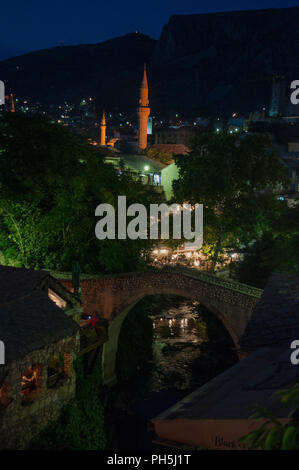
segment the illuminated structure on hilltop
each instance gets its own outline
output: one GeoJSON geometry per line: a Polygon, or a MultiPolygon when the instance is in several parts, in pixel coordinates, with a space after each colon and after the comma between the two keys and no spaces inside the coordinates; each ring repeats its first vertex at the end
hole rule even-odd
{"type": "Polygon", "coordinates": [[[285,93],[284,86],[283,77],[277,74],[273,76],[272,83],[272,94],[270,107],[269,112],[269,117],[279,117],[282,111],[285,104],[285,93]]]}
{"type": "Polygon", "coordinates": [[[139,109],[138,107],[139,125],[138,146],[139,150],[144,150],[147,146],[147,132],[148,118],[150,114],[149,100],[148,95],[148,84],[146,71],[146,67],[144,64],[144,70],[142,82],[140,90],[139,109]]]}
{"type": "Polygon", "coordinates": [[[15,112],[15,111],[14,96],[12,92],[10,96],[11,98],[11,112],[15,112]]]}
{"type": "Polygon", "coordinates": [[[103,148],[106,144],[106,120],[105,111],[103,111],[103,113],[101,123],[101,145],[103,148]]]}
{"type": "Polygon", "coordinates": [[[105,146],[106,144],[106,120],[105,113],[103,110],[103,113],[101,123],[101,133],[100,144],[101,146],[105,146]]]}

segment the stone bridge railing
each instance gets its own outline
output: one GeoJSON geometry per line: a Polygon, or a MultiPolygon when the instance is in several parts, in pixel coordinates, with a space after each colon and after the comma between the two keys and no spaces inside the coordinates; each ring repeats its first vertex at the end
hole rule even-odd
{"type": "MultiPolygon", "coordinates": [[[[240,299],[248,299],[246,304],[251,304],[256,303],[262,294],[263,290],[229,279],[225,279],[215,275],[192,268],[176,267],[166,267],[159,268],[154,267],[144,271],[104,275],[82,275],[81,281],[83,306],[86,313],[94,311],[103,313],[99,307],[105,303],[105,298],[111,294],[114,299],[113,302],[115,307],[126,307],[128,300],[138,292],[146,291],[148,287],[153,287],[153,294],[158,293],[161,286],[167,287],[169,281],[170,293],[176,288],[182,287],[187,289],[194,285],[194,281],[199,281],[198,285],[202,285],[205,290],[211,285],[211,296],[225,296],[222,298],[230,303],[236,303],[244,304],[244,301],[240,302],[240,299]],[[120,299],[123,298],[125,305],[120,299]]],[[[50,273],[58,279],[70,290],[72,290],[71,273],[50,273]]]]}
{"type": "Polygon", "coordinates": [[[245,294],[256,298],[260,298],[263,292],[263,290],[246,284],[240,283],[234,280],[221,278],[221,277],[191,268],[180,268],[164,267],[162,268],[157,268],[156,271],[159,272],[166,272],[182,274],[189,277],[211,284],[237,292],[245,294]]]}
{"type": "MultiPolygon", "coordinates": [[[[84,280],[100,278],[116,278],[143,275],[147,273],[175,273],[184,275],[207,283],[251,296],[257,298],[261,297],[263,290],[246,284],[240,283],[237,281],[220,277],[214,274],[212,274],[192,268],[176,267],[165,266],[161,268],[151,268],[144,271],[110,274],[105,275],[103,274],[83,274],[80,279],[84,280]]],[[[66,281],[71,280],[72,274],[68,272],[64,272],[50,271],[50,274],[57,279],[60,279],[66,281]]]]}

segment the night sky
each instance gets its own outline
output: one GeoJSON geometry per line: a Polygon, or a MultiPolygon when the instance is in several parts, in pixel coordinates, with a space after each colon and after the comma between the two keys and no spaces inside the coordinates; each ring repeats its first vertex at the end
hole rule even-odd
{"type": "Polygon", "coordinates": [[[71,45],[83,43],[96,43],[137,30],[158,39],[163,26],[167,23],[170,16],[174,14],[189,14],[236,10],[275,8],[291,6],[298,6],[298,0],[251,0],[241,1],[229,0],[225,2],[218,0],[203,1],[195,0],[93,0],[27,0],[13,0],[0,6],[0,59],[17,55],[31,51],[61,45],[71,45]]]}

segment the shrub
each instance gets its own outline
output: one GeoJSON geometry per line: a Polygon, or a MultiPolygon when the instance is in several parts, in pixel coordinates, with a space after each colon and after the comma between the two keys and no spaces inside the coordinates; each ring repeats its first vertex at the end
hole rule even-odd
{"type": "Polygon", "coordinates": [[[104,429],[104,419],[103,406],[100,401],[99,396],[102,383],[100,368],[95,367],[90,375],[85,378],[81,357],[75,361],[75,367],[77,375],[77,383],[76,398],[69,403],[63,410],[58,420],[51,424],[38,435],[31,443],[29,447],[33,449],[50,450],[104,450],[106,441],[104,429]]]}
{"type": "Polygon", "coordinates": [[[298,418],[295,417],[298,411],[299,399],[299,383],[287,389],[276,392],[275,396],[280,398],[283,404],[294,404],[293,417],[289,423],[282,425],[275,416],[266,409],[260,406],[256,407],[252,416],[252,418],[263,420],[263,422],[259,429],[251,432],[241,439],[241,444],[248,449],[277,450],[299,450],[299,427],[298,418]]]}

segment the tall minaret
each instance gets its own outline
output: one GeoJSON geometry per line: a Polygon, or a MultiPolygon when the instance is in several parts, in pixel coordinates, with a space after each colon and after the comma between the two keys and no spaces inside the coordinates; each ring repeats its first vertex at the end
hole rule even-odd
{"type": "Polygon", "coordinates": [[[148,119],[150,112],[148,93],[148,86],[146,70],[146,66],[144,64],[144,70],[142,82],[140,90],[140,95],[138,112],[139,120],[139,135],[138,144],[139,150],[146,149],[147,145],[147,127],[148,119]]]}
{"type": "Polygon", "coordinates": [[[272,83],[272,95],[270,107],[269,112],[269,116],[272,117],[277,117],[283,112],[285,104],[285,83],[284,76],[277,74],[273,76],[272,83]]]}
{"type": "Polygon", "coordinates": [[[14,96],[12,92],[10,96],[11,98],[11,112],[15,112],[15,111],[14,96]]]}
{"type": "Polygon", "coordinates": [[[101,126],[101,131],[100,144],[101,146],[105,146],[106,144],[106,123],[105,112],[103,111],[101,123],[100,128],[101,126]]]}

